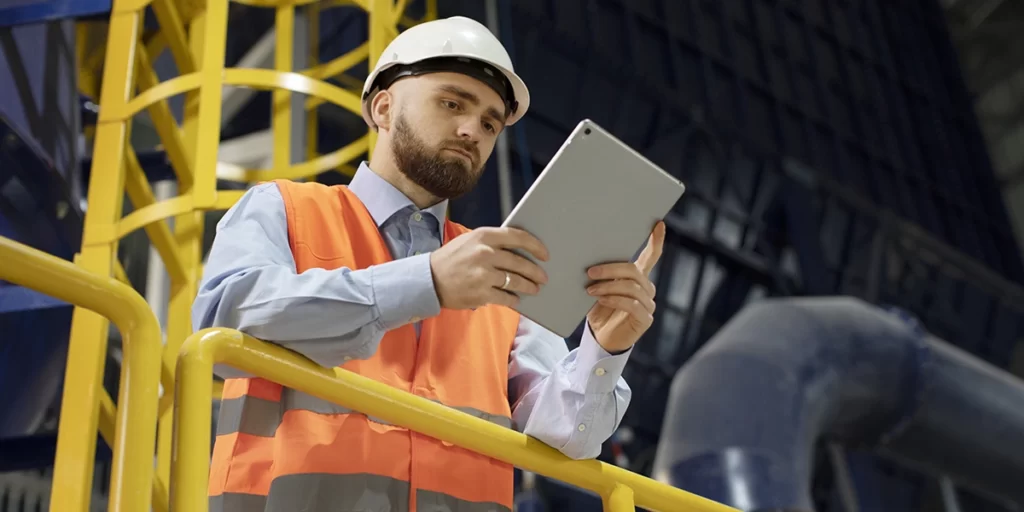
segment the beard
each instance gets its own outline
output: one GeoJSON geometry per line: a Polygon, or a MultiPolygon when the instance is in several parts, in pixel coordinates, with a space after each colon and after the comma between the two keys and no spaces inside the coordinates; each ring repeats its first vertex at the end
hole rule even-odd
{"type": "Polygon", "coordinates": [[[482,173],[482,167],[476,168],[480,159],[478,149],[471,143],[456,140],[450,141],[434,149],[416,135],[406,121],[403,115],[399,114],[396,119],[392,143],[392,150],[398,169],[411,181],[436,197],[443,199],[452,199],[466,194],[475,187],[482,173]],[[454,155],[450,156],[440,153],[445,148],[462,150],[472,155],[471,162],[454,155]]]}

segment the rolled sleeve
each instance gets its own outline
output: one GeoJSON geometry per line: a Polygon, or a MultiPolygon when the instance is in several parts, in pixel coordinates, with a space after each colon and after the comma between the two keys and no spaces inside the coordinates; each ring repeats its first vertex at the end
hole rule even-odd
{"type": "Polygon", "coordinates": [[[429,254],[422,254],[371,267],[371,284],[378,312],[378,321],[381,329],[388,330],[440,314],[440,304],[434,287],[429,254]]]}

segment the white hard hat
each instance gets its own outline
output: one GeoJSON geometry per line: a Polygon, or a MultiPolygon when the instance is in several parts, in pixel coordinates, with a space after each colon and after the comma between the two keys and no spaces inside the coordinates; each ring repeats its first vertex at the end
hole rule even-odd
{"type": "Polygon", "coordinates": [[[506,125],[512,125],[522,117],[528,109],[530,101],[529,92],[524,82],[515,72],[509,55],[499,40],[483,24],[465,17],[457,16],[418,24],[399,34],[384,50],[365,82],[362,93],[362,112],[364,119],[370,127],[376,129],[369,112],[370,101],[375,93],[400,77],[443,71],[461,72],[478,79],[495,89],[505,102],[509,112],[506,125]]]}

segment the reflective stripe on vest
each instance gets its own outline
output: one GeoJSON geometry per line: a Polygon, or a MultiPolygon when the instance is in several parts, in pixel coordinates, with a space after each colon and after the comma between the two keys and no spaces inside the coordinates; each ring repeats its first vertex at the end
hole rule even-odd
{"type": "MultiPolygon", "coordinates": [[[[390,512],[407,508],[410,498],[410,487],[408,482],[369,474],[349,475],[309,475],[281,477],[275,480],[270,493],[272,497],[250,494],[228,493],[210,498],[209,512],[257,511],[262,512],[293,512],[297,510],[317,510],[373,512],[390,512]]],[[[511,508],[495,503],[480,503],[463,501],[441,493],[417,490],[417,512],[511,512],[511,508]]]]}
{"type": "MultiPolygon", "coordinates": [[[[510,511],[512,507],[513,468],[507,464],[367,416],[261,378],[230,379],[225,382],[211,465],[209,492],[211,511],[229,512],[302,510],[309,512],[344,510],[438,512],[510,511]]],[[[508,360],[520,315],[505,307],[487,306],[473,310],[442,310],[440,315],[422,321],[418,339],[411,323],[386,332],[372,358],[347,362],[342,368],[506,427],[511,427],[508,397],[508,360]]],[[[366,207],[347,188],[278,181],[288,221],[289,242],[299,274],[311,268],[359,270],[392,261],[387,247],[366,207]]],[[[447,221],[443,225],[445,242],[469,230],[447,221]]]]}
{"type": "MultiPolygon", "coordinates": [[[[247,395],[222,401],[220,407],[220,415],[217,424],[217,435],[241,433],[265,437],[273,437],[285,413],[291,410],[304,410],[324,414],[350,414],[355,413],[351,409],[326,401],[300,391],[283,388],[280,401],[274,401],[247,395]]],[[[469,407],[452,407],[460,411],[507,428],[512,428],[512,418],[494,415],[469,407]]],[[[384,425],[391,425],[390,423],[378,418],[367,416],[371,421],[384,425]]]]}

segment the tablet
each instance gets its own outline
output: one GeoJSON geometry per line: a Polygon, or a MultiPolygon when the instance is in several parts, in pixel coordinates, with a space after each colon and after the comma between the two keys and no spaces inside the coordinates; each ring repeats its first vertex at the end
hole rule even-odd
{"type": "Polygon", "coordinates": [[[547,272],[549,280],[537,295],[521,295],[517,310],[523,315],[564,338],[572,334],[597,300],[585,291],[591,281],[586,272],[589,267],[603,263],[635,260],[657,222],[664,218],[684,193],[684,184],[590,120],[583,120],[575,128],[501,226],[523,229],[536,237],[548,248],[549,261],[538,261],[527,255],[547,272]]]}

